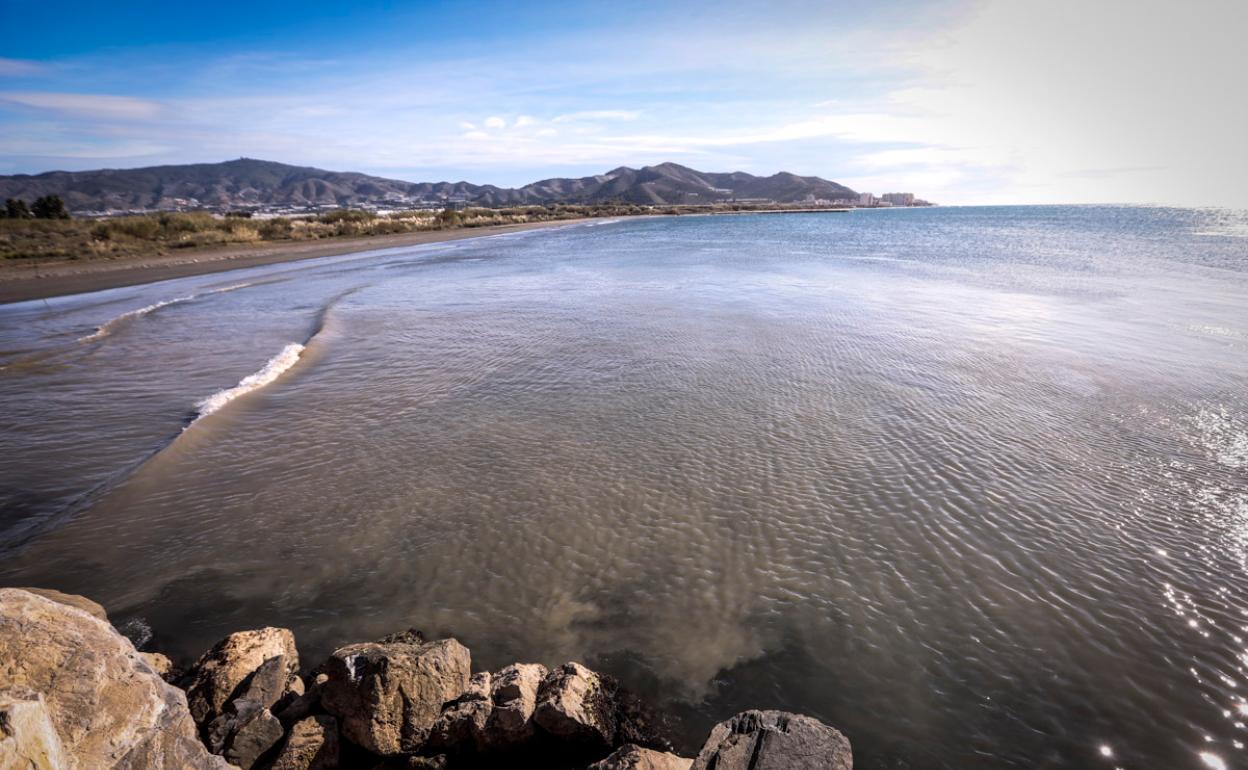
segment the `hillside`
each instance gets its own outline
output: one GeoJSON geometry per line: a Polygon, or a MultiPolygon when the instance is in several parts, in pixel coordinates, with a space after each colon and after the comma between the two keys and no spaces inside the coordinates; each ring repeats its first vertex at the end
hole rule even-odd
{"type": "Polygon", "coordinates": [[[556,203],[595,203],[615,201],[648,205],[709,203],[742,199],[763,199],[786,203],[855,197],[856,193],[843,185],[816,177],[802,177],[783,172],[765,178],[743,173],[705,173],[669,162],[639,169],[621,167],[605,174],[579,178],[551,178],[513,189],[462,182],[415,183],[350,172],[337,172],[245,158],[221,163],[70,172],[57,171],[34,175],[0,176],[0,198],[34,199],[49,194],[60,195],[73,211],[210,208],[296,208],[436,205],[451,202],[483,206],[556,203]]]}

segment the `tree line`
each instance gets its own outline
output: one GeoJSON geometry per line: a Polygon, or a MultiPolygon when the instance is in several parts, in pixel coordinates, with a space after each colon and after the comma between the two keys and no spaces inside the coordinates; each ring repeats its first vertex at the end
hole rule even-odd
{"type": "Polygon", "coordinates": [[[47,195],[36,199],[33,203],[28,206],[25,200],[12,198],[6,199],[4,207],[0,211],[0,218],[15,219],[70,219],[70,214],[63,200],[58,195],[47,195]]]}

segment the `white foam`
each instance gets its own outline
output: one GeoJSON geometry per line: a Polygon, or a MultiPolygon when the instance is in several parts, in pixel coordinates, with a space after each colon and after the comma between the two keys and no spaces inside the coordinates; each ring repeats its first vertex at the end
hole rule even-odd
{"type": "Polygon", "coordinates": [[[129,311],[109,320],[97,328],[95,332],[79,339],[80,343],[102,338],[108,335],[118,324],[130,319],[141,317],[161,308],[171,305],[190,301],[195,299],[195,295],[189,295],[160,301],[144,307],[129,311]]]}
{"type": "Polygon", "coordinates": [[[301,343],[290,343],[284,347],[282,351],[272,358],[257,372],[244,378],[234,387],[220,391],[196,404],[198,410],[197,419],[214,413],[235,399],[270,384],[297,362],[305,348],[301,343]]]}
{"type": "Polygon", "coordinates": [[[245,288],[252,285],[251,283],[242,283],[211,290],[200,294],[193,294],[160,301],[147,306],[126,312],[109,320],[97,328],[92,334],[79,338],[78,342],[88,342],[102,338],[110,334],[117,325],[128,320],[141,317],[167,306],[193,301],[201,296],[223,293],[245,288]]]}

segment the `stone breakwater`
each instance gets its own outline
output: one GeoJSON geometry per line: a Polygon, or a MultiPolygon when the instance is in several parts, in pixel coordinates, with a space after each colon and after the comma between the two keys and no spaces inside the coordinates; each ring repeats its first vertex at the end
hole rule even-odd
{"type": "Polygon", "coordinates": [[[776,711],[745,711],[715,726],[695,759],[676,756],[663,734],[663,719],[609,678],[573,661],[551,669],[536,663],[515,663],[495,672],[472,672],[470,651],[454,639],[427,640],[416,630],[339,648],[327,660],[304,673],[292,632],[277,627],[240,631],[223,639],[183,672],[161,654],[141,651],[111,626],[103,608],[88,599],[47,590],[0,588],[0,769],[45,770],[230,770],[413,770],[420,768],[534,767],[603,770],[852,770],[850,742],[840,732],[809,717],[776,711]]]}

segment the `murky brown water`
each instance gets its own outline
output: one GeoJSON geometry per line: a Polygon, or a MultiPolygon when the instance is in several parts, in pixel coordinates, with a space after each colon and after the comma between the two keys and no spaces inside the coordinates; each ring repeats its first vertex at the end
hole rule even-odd
{"type": "Polygon", "coordinates": [[[480,666],[576,658],[614,672],[680,713],[689,741],[740,707],[779,707],[811,713],[847,731],[861,767],[1230,767],[1245,759],[1248,512],[1248,246],[1242,213],[1082,207],[975,209],[630,221],[240,271],[0,308],[1,583],[52,586],[98,598],[119,622],[138,618],[156,630],[155,645],[189,658],[229,631],[267,623],[293,627],[309,664],[338,644],[412,626],[461,637],[480,666]]]}

